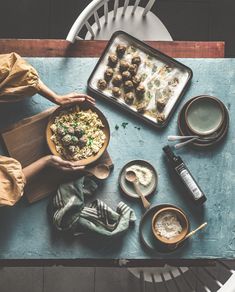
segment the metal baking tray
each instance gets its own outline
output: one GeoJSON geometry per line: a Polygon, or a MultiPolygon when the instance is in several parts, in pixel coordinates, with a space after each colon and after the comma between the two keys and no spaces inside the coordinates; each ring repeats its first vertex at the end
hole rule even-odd
{"type": "MultiPolygon", "coordinates": [[[[141,119],[159,128],[165,127],[168,123],[175,109],[178,102],[185,92],[193,75],[192,70],[188,67],[174,59],[151,47],[123,31],[118,31],[113,34],[106,47],[102,55],[96,65],[88,80],[88,89],[102,98],[113,103],[127,111],[132,113],[141,119]],[[141,85],[143,85],[145,89],[144,98],[145,111],[141,113],[136,110],[136,105],[140,103],[135,95],[135,103],[132,105],[128,105],[124,100],[125,92],[121,84],[121,95],[118,99],[114,97],[112,91],[113,86],[111,81],[107,83],[107,88],[103,90],[99,89],[97,80],[104,79],[104,73],[108,66],[108,59],[110,54],[115,54],[118,43],[127,47],[125,54],[122,58],[130,63],[132,62],[132,57],[138,55],[141,59],[141,63],[138,67],[137,75],[141,76],[141,85]],[[161,101],[165,100],[163,107],[157,107],[157,100],[161,101]],[[165,117],[163,121],[159,121],[161,117],[165,117]]],[[[114,75],[119,73],[119,62],[114,69],[114,75]]],[[[137,93],[133,90],[133,95],[137,93]]]]}

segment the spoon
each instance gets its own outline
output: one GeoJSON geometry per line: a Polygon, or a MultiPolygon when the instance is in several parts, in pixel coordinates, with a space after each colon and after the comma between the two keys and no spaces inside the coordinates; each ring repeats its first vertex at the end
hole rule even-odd
{"type": "Polygon", "coordinates": [[[126,180],[131,183],[132,183],[136,192],[139,196],[140,197],[142,202],[145,209],[148,209],[150,206],[150,204],[143,194],[140,188],[138,180],[135,172],[133,171],[126,171],[125,176],[126,180]]]}
{"type": "Polygon", "coordinates": [[[91,174],[97,178],[101,180],[103,180],[109,177],[110,173],[110,169],[108,165],[104,164],[99,164],[94,168],[86,168],[85,171],[90,174],[91,174]]]}
{"type": "Polygon", "coordinates": [[[207,224],[207,222],[204,223],[197,228],[186,235],[182,240],[175,244],[174,248],[177,248],[180,243],[181,243],[193,235],[198,231],[205,227],[207,224]]]}
{"type": "Polygon", "coordinates": [[[175,145],[174,146],[175,149],[179,149],[183,147],[188,144],[189,144],[194,141],[198,139],[197,135],[196,137],[194,137],[184,142],[179,143],[175,145]]]}

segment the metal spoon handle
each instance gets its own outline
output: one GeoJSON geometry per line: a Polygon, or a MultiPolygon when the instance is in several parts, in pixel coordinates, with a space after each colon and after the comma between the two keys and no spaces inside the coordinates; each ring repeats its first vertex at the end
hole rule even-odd
{"type": "Polygon", "coordinates": [[[194,135],[195,136],[170,136],[172,135],[168,136],[168,141],[170,141],[183,140],[198,137],[194,135]]]}
{"type": "Polygon", "coordinates": [[[150,207],[150,203],[149,202],[142,193],[140,189],[139,183],[136,181],[133,182],[133,183],[136,193],[138,194],[142,201],[144,208],[147,209],[150,207]]]}
{"type": "Polygon", "coordinates": [[[190,237],[195,234],[195,233],[203,228],[207,225],[207,222],[204,223],[197,228],[186,235],[184,239],[186,239],[190,237]]]}
{"type": "Polygon", "coordinates": [[[179,149],[183,147],[188,144],[189,144],[198,138],[199,137],[195,137],[193,138],[188,140],[184,142],[176,144],[174,147],[175,149],[179,149]]]}
{"type": "Polygon", "coordinates": [[[207,222],[204,223],[194,230],[189,233],[180,241],[173,247],[176,248],[177,248],[179,244],[180,244],[185,241],[185,240],[193,235],[198,231],[205,227],[207,224],[207,222]]]}

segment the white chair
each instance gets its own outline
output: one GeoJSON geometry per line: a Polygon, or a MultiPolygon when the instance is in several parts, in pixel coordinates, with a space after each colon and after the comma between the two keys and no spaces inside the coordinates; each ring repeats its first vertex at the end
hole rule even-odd
{"type": "Polygon", "coordinates": [[[139,6],[140,0],[134,0],[133,5],[129,5],[131,0],[125,0],[123,7],[119,7],[119,0],[93,0],[83,11],[78,17],[70,30],[66,39],[72,43],[77,39],[81,39],[79,35],[85,26],[87,32],[85,38],[87,40],[91,39],[102,40],[108,40],[115,31],[122,30],[142,40],[151,40],[172,41],[172,37],[164,25],[158,17],[150,11],[156,0],[148,0],[146,5],[144,8],[139,6]]]}
{"type": "MultiPolygon", "coordinates": [[[[191,292],[195,291],[204,292],[235,292],[235,270],[223,261],[217,261],[216,267],[202,267],[198,268],[192,267],[173,267],[167,266],[156,268],[132,268],[128,269],[135,277],[139,278],[142,292],[145,292],[145,282],[151,282],[153,286],[154,290],[150,291],[161,292],[191,292]]],[[[234,261],[232,266],[235,266],[234,261]]]]}

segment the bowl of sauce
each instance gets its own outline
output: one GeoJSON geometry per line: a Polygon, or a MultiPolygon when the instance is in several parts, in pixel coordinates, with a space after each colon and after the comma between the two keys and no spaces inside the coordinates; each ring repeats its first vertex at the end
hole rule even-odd
{"type": "Polygon", "coordinates": [[[183,240],[188,233],[189,231],[189,221],[185,213],[181,210],[175,207],[167,207],[161,209],[154,214],[152,221],[152,229],[153,233],[157,240],[164,244],[171,245],[177,244],[179,242],[183,240]]]}

